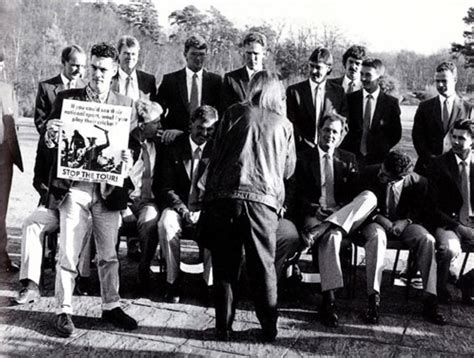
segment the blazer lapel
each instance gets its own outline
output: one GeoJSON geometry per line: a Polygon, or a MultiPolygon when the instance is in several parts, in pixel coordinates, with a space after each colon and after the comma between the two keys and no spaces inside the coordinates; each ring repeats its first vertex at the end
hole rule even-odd
{"type": "Polygon", "coordinates": [[[461,100],[457,95],[454,101],[453,106],[450,117],[449,122],[448,131],[451,130],[451,129],[455,122],[460,116],[460,114],[462,110],[462,105],[461,100]]]}
{"type": "Polygon", "coordinates": [[[239,75],[239,80],[238,82],[243,95],[242,98],[246,98],[248,86],[249,81],[250,81],[247,70],[246,70],[245,66],[243,67],[242,67],[240,72],[239,75]]]}
{"type": "Polygon", "coordinates": [[[181,158],[184,168],[189,180],[191,180],[192,159],[191,152],[191,147],[187,136],[185,136],[183,145],[181,147],[181,158]]]}
{"type": "Polygon", "coordinates": [[[202,77],[202,90],[201,95],[202,93],[201,100],[201,105],[206,103],[210,103],[210,101],[209,99],[211,95],[208,83],[209,79],[209,75],[207,71],[205,70],[203,70],[202,77]]]}
{"type": "Polygon", "coordinates": [[[184,67],[184,69],[177,73],[177,81],[178,91],[181,97],[183,103],[188,113],[189,113],[189,103],[187,90],[186,75],[186,70],[184,67]]]}
{"type": "Polygon", "coordinates": [[[451,178],[456,185],[460,194],[462,193],[461,182],[459,173],[459,169],[455,156],[455,154],[451,151],[449,156],[447,156],[447,162],[448,172],[451,177],[451,178]]]}
{"type": "Polygon", "coordinates": [[[302,102],[303,100],[305,106],[313,121],[317,120],[316,119],[316,116],[314,103],[313,98],[311,91],[311,87],[308,80],[303,83],[302,88],[302,102]]]}
{"type": "Polygon", "coordinates": [[[382,115],[382,108],[384,108],[385,94],[383,94],[381,90],[380,90],[375,107],[375,108],[370,128],[375,128],[375,126],[379,126],[380,125],[382,120],[383,120],[382,115]]]}

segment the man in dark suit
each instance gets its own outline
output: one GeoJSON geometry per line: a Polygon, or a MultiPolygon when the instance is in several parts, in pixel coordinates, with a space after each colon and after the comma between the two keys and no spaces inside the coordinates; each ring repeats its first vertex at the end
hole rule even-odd
{"type": "Polygon", "coordinates": [[[2,114],[2,118],[0,122],[0,272],[18,272],[18,266],[11,262],[7,252],[7,243],[6,220],[8,204],[12,181],[13,171],[13,165],[16,165],[23,172],[23,165],[16,132],[15,121],[17,117],[17,107],[14,90],[12,86],[4,82],[0,82],[0,110],[2,114]]]}
{"type": "Polygon", "coordinates": [[[230,106],[235,103],[244,101],[246,99],[248,84],[254,73],[263,70],[263,62],[266,56],[267,39],[263,34],[256,32],[250,32],[243,38],[243,50],[244,66],[236,70],[229,72],[224,75],[221,104],[222,113],[230,106]]]}
{"type": "MultiPolygon", "coordinates": [[[[319,262],[323,300],[321,311],[321,319],[324,324],[330,327],[338,327],[338,317],[336,311],[334,291],[343,286],[342,270],[339,255],[342,238],[357,229],[369,215],[376,206],[376,199],[373,193],[367,191],[359,193],[355,190],[358,174],[357,163],[353,154],[337,148],[344,136],[346,125],[345,118],[335,113],[324,116],[321,120],[318,135],[318,146],[299,153],[296,170],[297,198],[301,209],[302,227],[302,233],[309,246],[313,246],[313,263],[319,262]]],[[[367,264],[367,287],[369,295],[379,292],[385,249],[384,243],[372,238],[368,238],[363,242],[356,243],[365,247],[367,264]]]]}
{"type": "Polygon", "coordinates": [[[317,130],[320,119],[325,115],[332,112],[336,112],[346,117],[347,105],[344,91],[342,87],[326,80],[332,69],[333,61],[332,55],[328,49],[319,47],[314,50],[309,59],[309,79],[295,84],[288,87],[287,92],[287,117],[293,123],[297,148],[298,151],[312,147],[315,147],[317,140],[317,130]]]}
{"type": "Polygon", "coordinates": [[[443,62],[436,67],[434,79],[439,95],[420,103],[415,115],[412,132],[412,138],[414,146],[418,155],[418,160],[414,169],[420,174],[425,175],[430,159],[436,156],[446,152],[451,148],[450,131],[454,123],[459,119],[464,118],[468,118],[472,110],[472,106],[456,94],[457,69],[454,63],[450,62],[443,62]]]}
{"type": "MultiPolygon", "coordinates": [[[[466,246],[474,245],[474,226],[473,217],[474,197],[472,193],[474,189],[474,168],[472,154],[472,149],[474,133],[474,121],[469,119],[456,121],[450,131],[452,147],[449,151],[433,159],[428,168],[428,177],[430,185],[430,196],[434,202],[435,212],[431,217],[430,226],[434,232],[438,245],[438,293],[442,302],[449,303],[451,296],[447,287],[448,279],[451,266],[461,253],[461,245],[466,246]]],[[[474,304],[467,291],[463,291],[463,300],[469,303],[474,304]]],[[[452,274],[456,276],[454,270],[452,274]]]]}
{"type": "Polygon", "coordinates": [[[397,144],[401,137],[400,107],[396,98],[386,94],[380,89],[379,83],[385,71],[383,63],[378,59],[370,59],[363,60],[361,72],[361,80],[363,85],[363,89],[347,95],[348,109],[348,123],[349,129],[348,134],[340,147],[356,154],[358,160],[361,165],[368,164],[381,163],[391,148],[397,144]]]}
{"type": "Polygon", "coordinates": [[[150,101],[157,101],[156,79],[154,75],[136,69],[138,62],[140,49],[140,45],[137,39],[132,36],[124,36],[119,39],[117,46],[117,49],[119,53],[119,68],[117,73],[112,80],[111,89],[116,92],[131,98],[135,101],[144,96],[148,96],[150,101]]]}
{"type": "MultiPolygon", "coordinates": [[[[413,164],[409,156],[402,152],[393,149],[387,156],[381,165],[367,166],[361,175],[361,183],[365,189],[371,190],[376,195],[378,203],[377,212],[365,225],[361,231],[363,237],[372,238],[385,243],[389,240],[403,241],[416,255],[417,270],[421,271],[425,294],[423,313],[425,319],[436,324],[444,325],[446,321],[438,311],[437,300],[437,278],[435,252],[435,239],[423,225],[428,214],[426,209],[430,207],[427,203],[427,196],[428,184],[426,178],[412,172],[413,164]]],[[[373,323],[378,320],[378,309],[380,302],[380,297],[374,297],[369,303],[368,313],[375,319],[373,323]]]]}
{"type": "Polygon", "coordinates": [[[335,78],[328,79],[328,82],[332,82],[344,88],[345,93],[351,93],[356,91],[362,89],[362,83],[360,79],[360,74],[362,62],[365,58],[366,54],[366,49],[364,46],[354,45],[347,49],[343,55],[342,62],[343,62],[344,72],[343,76],[335,78]]]}
{"type": "Polygon", "coordinates": [[[202,105],[209,105],[215,108],[219,108],[219,100],[221,92],[222,80],[219,75],[207,71],[203,68],[206,60],[208,47],[206,41],[200,35],[193,35],[187,39],[185,43],[184,54],[186,61],[186,67],[178,71],[164,75],[161,83],[158,89],[158,101],[162,107],[165,113],[162,123],[165,130],[162,137],[165,144],[173,141],[178,136],[182,134],[188,130],[188,125],[191,113],[198,107],[202,105]]]}
{"type": "MultiPolygon", "coordinates": [[[[69,337],[74,334],[75,329],[72,319],[72,292],[77,271],[77,264],[87,228],[87,218],[91,215],[95,242],[99,259],[98,268],[102,300],[102,320],[128,330],[137,328],[137,322],[120,308],[119,283],[119,264],[115,247],[121,210],[127,208],[127,184],[122,187],[62,179],[57,178],[54,166],[49,188],[47,208],[60,210],[60,227],[59,258],[56,277],[55,292],[58,308],[58,313],[55,324],[56,333],[62,337],[69,337]]],[[[90,81],[85,88],[67,90],[59,93],[48,120],[45,141],[48,146],[57,148],[57,135],[62,125],[60,117],[64,99],[112,104],[131,107],[133,103],[132,99],[110,91],[110,83],[117,70],[118,53],[114,47],[103,43],[92,46],[90,64],[90,81]]],[[[124,167],[131,165],[131,151],[123,151],[122,158],[124,167]]]]}
{"type": "MultiPolygon", "coordinates": [[[[165,148],[160,159],[153,187],[162,214],[158,224],[158,234],[163,254],[166,261],[168,287],[166,296],[171,303],[178,303],[180,299],[180,291],[178,279],[180,271],[180,240],[184,233],[189,233],[188,237],[193,237],[201,211],[201,198],[203,191],[198,186],[198,182],[205,171],[209,161],[209,155],[212,149],[212,143],[209,142],[213,135],[215,123],[218,119],[218,113],[213,107],[205,105],[197,108],[193,113],[190,120],[190,135],[182,135],[171,145],[165,148]]],[[[211,268],[210,252],[204,248],[204,268],[203,277],[208,288],[213,282],[211,268]]]]}

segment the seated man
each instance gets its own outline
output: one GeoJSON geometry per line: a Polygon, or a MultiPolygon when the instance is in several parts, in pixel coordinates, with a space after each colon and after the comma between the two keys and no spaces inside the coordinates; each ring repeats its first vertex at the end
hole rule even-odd
{"type": "MultiPolygon", "coordinates": [[[[432,216],[431,227],[434,231],[438,245],[438,291],[440,302],[449,303],[451,296],[447,288],[448,279],[452,265],[462,252],[461,245],[474,245],[474,224],[472,186],[473,170],[474,172],[472,149],[474,133],[474,121],[469,119],[455,121],[450,133],[452,146],[449,151],[433,159],[428,168],[428,178],[430,185],[430,196],[434,200],[435,212],[432,216]]],[[[459,285],[462,289],[463,301],[472,305],[474,303],[465,285],[459,285]]],[[[451,273],[456,276],[456,272],[451,273]]]]}
{"type": "MultiPolygon", "coordinates": [[[[363,237],[376,237],[378,241],[397,240],[403,242],[415,251],[417,268],[421,273],[426,297],[424,302],[423,315],[427,321],[442,325],[446,323],[444,317],[438,312],[437,303],[437,291],[436,287],[437,279],[435,255],[435,239],[422,224],[427,216],[425,208],[429,207],[426,200],[427,182],[425,178],[412,172],[414,166],[409,155],[393,149],[387,156],[382,164],[368,167],[361,177],[361,182],[369,189],[376,194],[378,201],[378,212],[362,230],[363,237]]],[[[379,303],[378,299],[375,303],[377,308],[379,303]]]]}
{"type": "Polygon", "coordinates": [[[160,122],[160,117],[162,110],[159,104],[145,100],[137,100],[136,105],[138,117],[138,126],[132,134],[137,140],[137,148],[133,148],[134,160],[134,164],[131,170],[130,177],[134,187],[133,191],[129,195],[128,208],[122,214],[122,219],[125,224],[132,222],[136,224],[141,252],[142,253],[138,270],[138,286],[141,291],[148,287],[151,259],[152,261],[158,242],[157,224],[159,215],[158,210],[152,190],[153,176],[158,155],[161,138],[158,134],[161,127],[160,122]]]}
{"type": "MultiPolygon", "coordinates": [[[[358,172],[355,155],[337,148],[345,135],[346,122],[345,118],[335,113],[323,115],[318,128],[318,146],[301,152],[298,158],[296,168],[297,196],[302,211],[303,225],[303,234],[309,245],[313,247],[313,261],[319,261],[323,301],[321,309],[321,318],[323,323],[330,327],[338,327],[338,317],[336,312],[334,290],[343,286],[343,280],[339,254],[342,238],[357,229],[369,215],[376,206],[376,199],[373,193],[365,191],[356,196],[355,187],[358,172]]],[[[385,247],[385,243],[377,241],[374,237],[358,244],[363,245],[366,251],[367,265],[367,281],[369,300],[379,294],[385,247]]],[[[370,320],[375,320],[371,315],[370,320]]]]}
{"type": "MultiPolygon", "coordinates": [[[[198,183],[208,164],[209,156],[212,146],[210,142],[214,130],[214,126],[218,119],[217,111],[211,106],[205,105],[197,108],[193,113],[190,120],[190,134],[178,137],[174,143],[164,148],[159,162],[156,167],[157,171],[153,185],[154,193],[162,210],[162,214],[158,224],[158,234],[167,269],[167,279],[168,287],[166,297],[170,302],[178,303],[180,299],[180,292],[178,281],[180,270],[180,241],[184,231],[191,238],[194,234],[196,225],[200,215],[202,190],[198,188],[198,183]]],[[[213,283],[212,277],[210,252],[204,248],[204,269],[203,278],[208,287],[213,283]]]]}

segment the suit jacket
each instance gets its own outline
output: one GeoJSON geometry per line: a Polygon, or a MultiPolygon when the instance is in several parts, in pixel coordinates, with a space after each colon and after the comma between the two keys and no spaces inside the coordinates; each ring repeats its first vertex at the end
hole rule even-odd
{"type": "Polygon", "coordinates": [[[327,81],[338,85],[342,87],[343,83],[344,76],[340,76],[342,77],[332,78],[328,79],[327,81]]]}
{"type": "MultiPolygon", "coordinates": [[[[46,205],[49,209],[57,209],[75,181],[57,178],[56,168],[57,166],[57,155],[54,155],[55,160],[51,168],[52,170],[50,177],[51,178],[49,186],[48,199],[46,205]]],[[[102,198],[107,209],[112,210],[124,210],[127,206],[128,193],[127,190],[132,186],[128,177],[124,183],[123,187],[111,186],[107,184],[103,191],[101,186],[101,192],[102,198]]],[[[61,113],[63,101],[65,99],[69,99],[83,101],[87,101],[86,88],[76,88],[63,91],[59,93],[54,103],[53,108],[48,119],[59,118],[61,113]]],[[[108,104],[133,107],[133,100],[127,97],[114,92],[110,90],[106,102],[108,104]]],[[[129,147],[133,148],[133,144],[136,139],[130,135],[129,147]]]]}
{"type": "MultiPolygon", "coordinates": [[[[434,215],[431,216],[430,224],[430,228],[434,229],[438,227],[456,227],[459,223],[459,213],[463,204],[463,200],[461,192],[461,181],[459,173],[459,169],[454,152],[451,150],[446,153],[432,159],[428,167],[428,178],[430,186],[430,196],[434,210],[434,215]]],[[[474,189],[474,166],[471,162],[470,169],[470,187],[474,189]]],[[[471,190],[471,207],[474,207],[474,197],[471,190]]]]}
{"type": "MultiPolygon", "coordinates": [[[[410,219],[415,223],[424,224],[431,213],[429,211],[430,205],[428,205],[428,180],[424,177],[416,173],[411,173],[403,179],[402,189],[398,203],[395,212],[395,217],[389,219],[393,220],[410,219]]],[[[361,172],[360,179],[360,190],[370,190],[377,196],[377,206],[376,211],[385,215],[386,195],[386,184],[382,184],[378,179],[377,174],[381,166],[380,164],[366,166],[361,172]]]]}
{"type": "MultiPolygon", "coordinates": [[[[66,89],[64,85],[60,73],[54,77],[44,81],[40,82],[38,86],[38,90],[36,98],[34,121],[36,127],[40,135],[44,134],[46,130],[45,126],[49,115],[50,115],[54,102],[59,92],[66,89]]],[[[86,83],[82,79],[78,79],[76,84],[76,88],[86,87],[86,83]]]]}
{"type": "Polygon", "coordinates": [[[226,73],[224,76],[222,91],[221,106],[221,111],[223,112],[230,106],[236,103],[244,101],[246,97],[248,86],[250,79],[247,70],[245,66],[231,72],[226,73]]]}
{"type": "MultiPolygon", "coordinates": [[[[369,133],[367,147],[368,152],[363,161],[368,164],[381,163],[384,159],[386,155],[400,140],[402,131],[400,116],[400,108],[397,99],[380,91],[377,99],[369,133]]],[[[340,147],[356,154],[358,158],[362,158],[360,151],[360,146],[363,128],[363,90],[358,90],[347,95],[348,107],[348,121],[349,131],[340,147]]]]}
{"type": "MultiPolygon", "coordinates": [[[[302,151],[298,155],[295,173],[297,192],[296,194],[300,209],[301,219],[309,215],[314,215],[320,206],[319,202],[321,195],[321,179],[320,162],[318,148],[316,147],[302,151]]],[[[351,153],[337,148],[334,152],[333,158],[334,178],[334,194],[337,205],[342,206],[351,201],[357,193],[356,186],[358,175],[358,168],[355,155],[351,153]]]]}
{"type": "MultiPolygon", "coordinates": [[[[189,194],[191,187],[191,178],[192,156],[191,148],[188,135],[181,136],[172,144],[163,148],[161,155],[155,166],[155,171],[153,185],[152,189],[155,197],[157,199],[160,210],[167,208],[171,208],[179,212],[187,209],[189,194]]],[[[198,168],[198,180],[204,173],[209,163],[209,155],[212,149],[212,142],[207,142],[201,157],[200,164],[198,168]]]]}
{"type": "MultiPolygon", "coordinates": [[[[149,100],[157,102],[156,79],[154,75],[136,69],[137,80],[138,86],[139,91],[146,95],[149,95],[149,100]]],[[[119,93],[119,77],[118,73],[112,78],[111,88],[114,92],[119,93]]]]}
{"type": "MultiPolygon", "coordinates": [[[[306,80],[287,87],[287,117],[293,123],[297,147],[300,150],[308,147],[303,140],[305,139],[312,143],[315,143],[316,121],[316,116],[314,103],[309,80],[306,80]]],[[[347,104],[344,89],[340,86],[331,82],[326,82],[325,91],[324,104],[322,110],[323,115],[335,111],[343,116],[347,116],[347,104]]]]}
{"type": "MultiPolygon", "coordinates": [[[[162,122],[164,129],[178,129],[183,131],[187,131],[189,126],[190,112],[186,81],[186,73],[185,68],[178,71],[164,75],[157,94],[159,104],[161,105],[165,113],[162,122]]],[[[217,109],[219,108],[219,100],[221,92],[222,80],[220,75],[203,70],[202,81],[202,90],[201,105],[210,105],[217,109]]]]}
{"type": "Polygon", "coordinates": [[[23,171],[23,165],[16,131],[15,118],[18,115],[17,110],[17,105],[14,90],[12,86],[4,82],[0,82],[0,108],[3,108],[2,120],[4,129],[4,140],[3,144],[5,147],[6,153],[6,158],[11,160],[11,163],[15,164],[20,170],[23,171]]]}
{"type": "Polygon", "coordinates": [[[418,160],[416,164],[415,170],[421,174],[426,174],[427,167],[431,158],[443,153],[443,141],[445,136],[456,120],[463,118],[468,118],[473,107],[467,102],[458,97],[454,100],[453,108],[451,113],[449,130],[445,131],[442,120],[442,112],[441,105],[438,95],[434,98],[421,102],[415,114],[412,132],[412,138],[414,146],[418,155],[418,160]]]}

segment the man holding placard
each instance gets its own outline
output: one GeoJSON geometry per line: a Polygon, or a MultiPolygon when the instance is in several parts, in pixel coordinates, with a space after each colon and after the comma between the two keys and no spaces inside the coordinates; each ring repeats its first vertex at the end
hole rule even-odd
{"type": "Polygon", "coordinates": [[[92,46],[90,66],[90,81],[85,88],[67,90],[59,93],[47,124],[46,142],[49,147],[58,147],[58,157],[57,172],[53,173],[47,203],[48,208],[58,208],[60,213],[60,246],[56,278],[55,294],[58,306],[58,314],[55,325],[56,331],[61,337],[69,337],[74,334],[75,328],[71,318],[73,312],[72,305],[72,295],[78,259],[83,243],[84,234],[87,229],[87,218],[91,214],[93,231],[96,243],[98,259],[98,271],[101,289],[102,305],[102,320],[128,330],[137,329],[137,322],[120,308],[119,283],[119,265],[115,247],[121,211],[127,207],[127,178],[122,185],[119,179],[112,186],[109,179],[118,173],[121,179],[128,177],[128,169],[131,165],[131,152],[125,149],[128,141],[116,138],[129,134],[133,101],[110,90],[111,79],[117,72],[117,51],[113,46],[103,43],[92,46]],[[74,168],[73,151],[69,146],[70,138],[79,127],[83,133],[90,136],[97,130],[96,124],[107,128],[115,142],[110,144],[110,149],[115,148],[115,152],[102,153],[113,158],[118,153],[120,164],[110,172],[100,172],[88,169],[85,164],[78,168],[74,168]]]}

